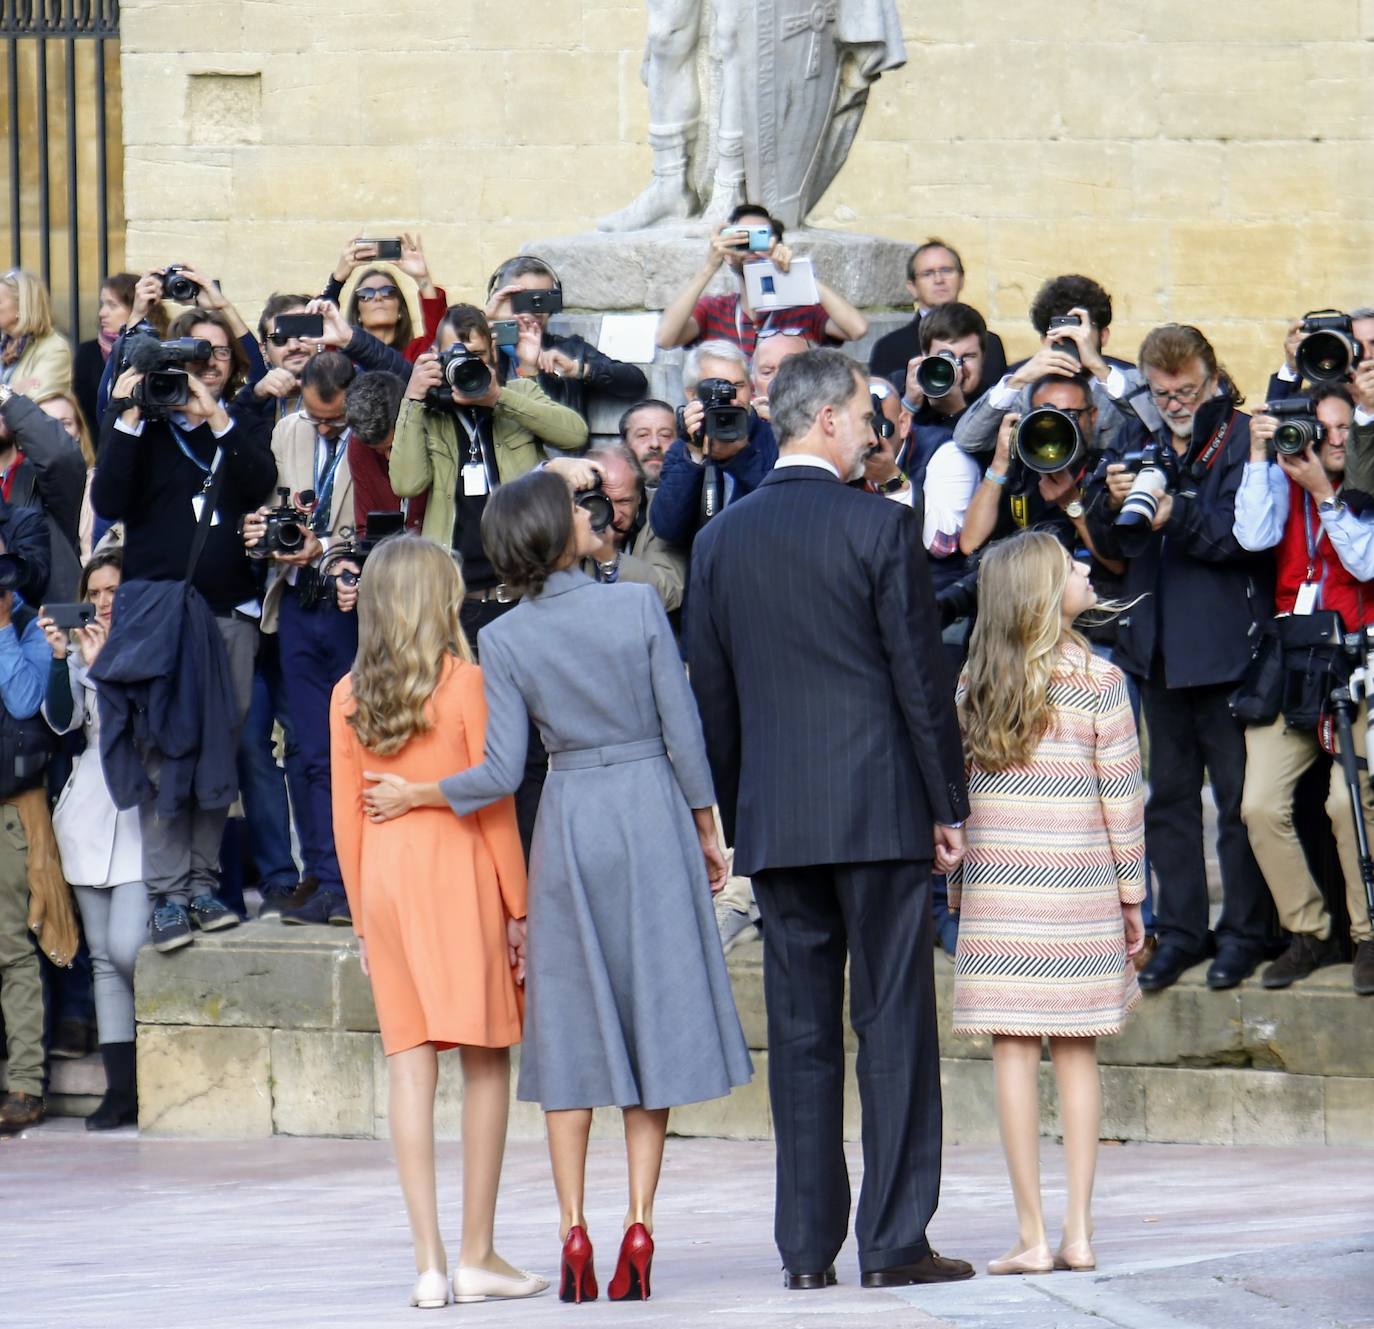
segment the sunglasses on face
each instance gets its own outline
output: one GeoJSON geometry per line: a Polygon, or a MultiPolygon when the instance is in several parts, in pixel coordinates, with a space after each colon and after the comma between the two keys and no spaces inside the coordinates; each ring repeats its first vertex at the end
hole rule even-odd
{"type": "Polygon", "coordinates": [[[274,331],[266,335],[268,342],[275,346],[280,347],[287,345],[292,342],[300,342],[301,339],[291,334],[274,331]]]}
{"type": "Polygon", "coordinates": [[[358,300],[365,303],[380,299],[391,299],[399,296],[399,288],[393,284],[357,289],[356,296],[358,300]]]}

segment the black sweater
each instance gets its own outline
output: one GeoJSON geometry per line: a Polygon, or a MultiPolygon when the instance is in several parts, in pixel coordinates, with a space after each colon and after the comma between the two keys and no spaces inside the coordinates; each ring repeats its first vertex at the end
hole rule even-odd
{"type": "MultiPolygon", "coordinates": [[[[93,506],[103,518],[125,522],[124,576],[126,580],[179,581],[184,577],[196,527],[192,498],[202,491],[208,472],[182,453],[168,421],[145,421],[139,437],[114,427],[117,416],[107,413],[92,491],[93,506]]],[[[229,614],[237,604],[258,598],[259,590],[238,529],[240,518],[270,498],[277,471],[268,432],[258,420],[244,416],[217,440],[207,424],[181,431],[189,449],[208,468],[218,448],[223,450],[224,477],[217,504],[218,523],[212,526],[192,582],[217,615],[229,614]]]]}

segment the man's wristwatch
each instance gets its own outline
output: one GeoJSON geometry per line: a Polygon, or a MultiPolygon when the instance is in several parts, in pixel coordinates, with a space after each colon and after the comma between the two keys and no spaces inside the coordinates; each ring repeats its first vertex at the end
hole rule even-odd
{"type": "Polygon", "coordinates": [[[1076,497],[1064,507],[1063,512],[1072,520],[1079,520],[1084,516],[1085,508],[1083,503],[1080,498],[1076,497]]]}
{"type": "Polygon", "coordinates": [[[897,474],[886,480],[877,483],[878,491],[884,494],[891,494],[899,492],[905,488],[909,482],[905,473],[899,470],[897,474]]]}
{"type": "Polygon", "coordinates": [[[1318,502],[1317,509],[1320,515],[1337,515],[1345,509],[1345,505],[1342,499],[1337,494],[1318,502]]]}

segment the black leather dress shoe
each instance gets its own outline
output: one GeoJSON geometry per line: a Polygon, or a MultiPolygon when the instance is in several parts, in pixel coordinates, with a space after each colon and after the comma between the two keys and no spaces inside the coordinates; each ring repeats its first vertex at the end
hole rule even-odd
{"type": "Polygon", "coordinates": [[[784,1286],[789,1290],[817,1290],[837,1284],[836,1268],[832,1265],[822,1272],[796,1272],[784,1269],[784,1286]]]}
{"type": "Polygon", "coordinates": [[[861,1275],[862,1286],[866,1288],[881,1288],[922,1284],[929,1284],[964,1280],[974,1276],[973,1266],[966,1261],[944,1257],[932,1252],[920,1261],[866,1272],[861,1275]]]}
{"type": "Polygon", "coordinates": [[[1150,963],[1137,975],[1140,989],[1147,991],[1162,990],[1174,984],[1184,972],[1198,963],[1201,958],[1172,945],[1161,943],[1150,963]]]}
{"type": "Polygon", "coordinates": [[[1221,950],[1209,966],[1206,976],[1207,987],[1214,990],[1222,990],[1235,987],[1254,972],[1261,958],[1258,954],[1232,947],[1221,950]]]}

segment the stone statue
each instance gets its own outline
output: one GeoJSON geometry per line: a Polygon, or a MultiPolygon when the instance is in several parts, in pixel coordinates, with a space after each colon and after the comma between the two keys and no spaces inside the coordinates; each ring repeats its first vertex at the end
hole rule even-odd
{"type": "Polygon", "coordinates": [[[870,85],[885,71],[905,64],[905,50],[894,0],[711,0],[709,60],[698,60],[707,18],[705,0],[648,0],[648,34],[641,76],[648,87],[653,174],[649,185],[631,204],[598,223],[603,230],[623,231],[694,218],[718,221],[747,196],[790,227],[800,224],[840,170],[862,119],[870,85]],[[707,133],[702,134],[702,102],[708,106],[707,133]]]}

